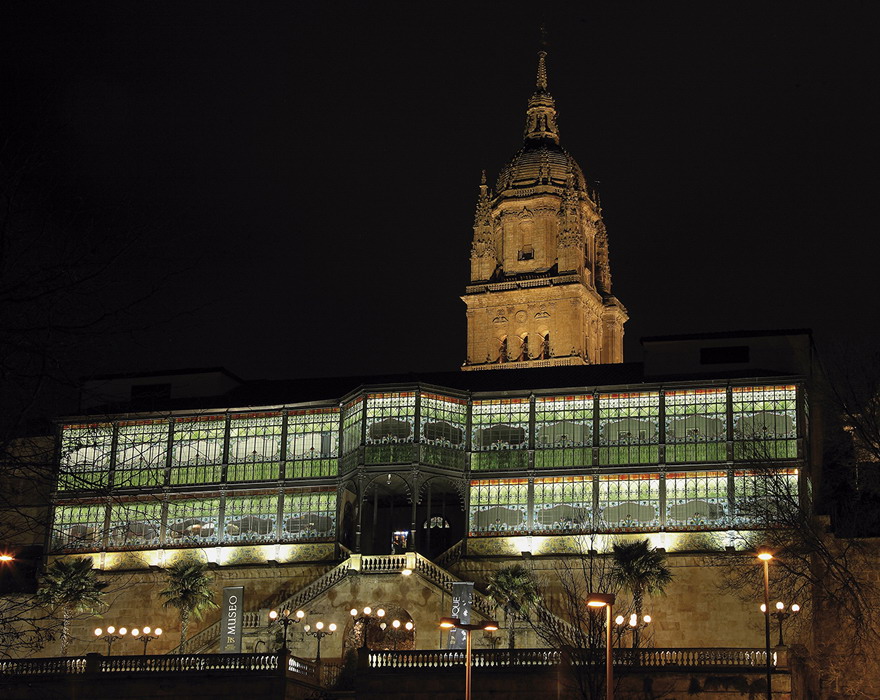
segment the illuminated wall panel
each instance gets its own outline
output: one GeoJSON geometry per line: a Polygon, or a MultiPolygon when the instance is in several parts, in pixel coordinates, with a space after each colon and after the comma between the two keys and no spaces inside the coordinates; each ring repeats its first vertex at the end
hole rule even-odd
{"type": "Polygon", "coordinates": [[[743,528],[773,524],[780,516],[791,512],[799,507],[798,490],[798,469],[764,470],[738,470],[734,472],[734,501],[733,526],[743,528]]]}
{"type": "Polygon", "coordinates": [[[329,477],[338,473],[339,409],[331,407],[290,412],[288,421],[286,478],[329,477]]]}
{"type": "Polygon", "coordinates": [[[242,482],[279,479],[280,473],[283,416],[278,412],[251,414],[235,414],[231,416],[228,453],[227,482],[242,482]]]}
{"type": "Polygon", "coordinates": [[[658,392],[599,394],[599,465],[656,464],[659,460],[659,440],[660,436],[659,415],[659,404],[660,398],[658,392]]]}
{"type": "Polygon", "coordinates": [[[690,462],[727,461],[727,390],[723,388],[666,391],[664,395],[665,406],[666,448],[666,462],[690,462]]]}
{"type": "Polygon", "coordinates": [[[412,446],[415,435],[415,392],[367,393],[365,416],[365,459],[368,464],[404,463],[412,461],[415,453],[412,446]]]}
{"type": "Polygon", "coordinates": [[[535,401],[535,468],[573,467],[588,466],[592,464],[593,423],[593,397],[589,395],[579,396],[537,397],[535,401]]]}
{"type": "Polygon", "coordinates": [[[58,486],[59,491],[102,488],[107,486],[111,463],[113,432],[113,426],[109,423],[96,424],[70,425],[63,426],[61,432],[60,463],[58,486]]]}
{"type": "Polygon", "coordinates": [[[428,393],[422,393],[420,397],[420,439],[422,443],[421,461],[428,464],[453,467],[461,469],[466,465],[464,451],[466,447],[468,400],[428,393]]]}
{"type": "Polygon", "coordinates": [[[552,477],[536,478],[534,484],[534,532],[538,534],[567,534],[592,531],[593,527],[593,478],[589,476],[567,476],[565,477],[552,477]]]}
{"type": "Polygon", "coordinates": [[[326,489],[298,490],[284,492],[283,499],[282,540],[290,542],[335,538],[336,530],[337,493],[335,488],[324,488],[326,489]]]}
{"type": "Polygon", "coordinates": [[[271,494],[258,494],[254,495],[245,495],[227,496],[225,502],[225,509],[223,543],[260,543],[273,542],[277,540],[277,533],[276,529],[278,510],[278,496],[271,494]]]}
{"type": "Polygon", "coordinates": [[[356,450],[361,446],[362,438],[364,406],[364,397],[358,397],[344,405],[342,413],[343,447],[343,454],[347,454],[356,450]]]}
{"type": "Polygon", "coordinates": [[[54,513],[52,537],[52,550],[81,551],[93,551],[100,550],[103,544],[104,526],[106,508],[105,504],[80,504],[76,505],[62,505],[56,506],[54,513]]]}
{"type": "Polygon", "coordinates": [[[529,418],[530,412],[530,401],[522,399],[474,400],[472,406],[472,449],[471,468],[477,470],[506,469],[528,469],[528,449],[530,438],[529,418]]]}
{"type": "Polygon", "coordinates": [[[734,455],[737,460],[760,462],[769,459],[797,459],[797,439],[796,386],[782,386],[732,387],[734,455]]]}
{"type": "Polygon", "coordinates": [[[164,484],[166,463],[168,452],[168,422],[160,419],[143,420],[119,423],[113,482],[114,488],[149,487],[156,487],[164,484]]]}
{"type": "Polygon", "coordinates": [[[470,535],[525,532],[528,528],[528,479],[473,480],[470,485],[470,535]]]}
{"type": "Polygon", "coordinates": [[[726,471],[712,471],[710,472],[683,472],[666,474],[666,527],[672,529],[725,529],[729,516],[728,480],[726,471]]]}
{"type": "Polygon", "coordinates": [[[220,482],[222,473],[223,447],[225,432],[225,418],[221,416],[200,416],[177,419],[174,424],[171,471],[171,484],[207,484],[220,482]]]}
{"type": "Polygon", "coordinates": [[[661,523],[660,492],[660,474],[631,474],[629,475],[602,475],[599,479],[599,529],[614,532],[621,532],[658,529],[661,523]]]}
{"type": "Polygon", "coordinates": [[[130,501],[111,504],[111,513],[108,544],[110,549],[120,549],[136,547],[152,547],[160,545],[160,537],[162,521],[162,501],[157,499],[140,501],[130,501]]]}
{"type": "Polygon", "coordinates": [[[178,546],[216,544],[218,540],[218,533],[220,506],[220,498],[188,498],[169,500],[166,533],[166,545],[171,547],[178,546]]]}

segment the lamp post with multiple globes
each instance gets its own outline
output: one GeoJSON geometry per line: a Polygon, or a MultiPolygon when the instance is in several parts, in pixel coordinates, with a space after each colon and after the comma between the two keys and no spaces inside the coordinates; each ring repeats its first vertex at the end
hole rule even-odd
{"type": "MultiPolygon", "coordinates": [[[[798,613],[801,608],[797,603],[787,607],[782,601],[778,601],[775,606],[776,610],[770,615],[777,620],[779,628],[779,637],[778,646],[784,646],[783,633],[783,622],[791,616],[798,613]]],[[[762,612],[765,612],[765,606],[762,604],[761,608],[762,612]]]]}
{"type": "Polygon", "coordinates": [[[620,639],[626,631],[630,631],[635,635],[636,632],[645,629],[652,621],[651,615],[643,615],[640,622],[637,613],[632,613],[627,620],[623,615],[618,615],[615,619],[615,624],[619,633],[620,639]]]}
{"type": "Polygon", "coordinates": [[[477,624],[462,623],[460,618],[448,617],[442,617],[439,624],[441,628],[448,629],[456,628],[465,631],[466,643],[465,665],[466,669],[465,690],[465,700],[471,700],[471,686],[472,650],[471,633],[476,630],[489,631],[496,631],[499,624],[495,621],[487,621],[477,624]]]}
{"type": "MultiPolygon", "coordinates": [[[[393,651],[397,651],[397,646],[401,636],[413,630],[414,626],[413,621],[407,621],[403,626],[400,620],[396,619],[391,622],[392,629],[389,632],[392,638],[393,647],[393,651]],[[402,626],[404,629],[400,630],[402,626]]],[[[384,632],[388,626],[384,621],[379,624],[380,629],[384,632]]]]}
{"type": "Polygon", "coordinates": [[[770,626],[769,593],[769,561],[773,559],[773,554],[765,550],[758,553],[757,557],[763,564],[764,603],[762,609],[765,619],[765,642],[766,664],[766,694],[767,700],[772,700],[771,676],[772,670],[772,661],[770,649],[770,626]]]}
{"type": "Polygon", "coordinates": [[[282,651],[288,651],[288,627],[292,624],[297,624],[302,621],[306,613],[302,610],[298,610],[292,617],[290,609],[283,609],[280,614],[277,610],[272,610],[269,614],[270,621],[281,623],[283,630],[283,638],[282,651]]]}
{"type": "Polygon", "coordinates": [[[315,661],[316,665],[321,663],[320,658],[321,642],[323,638],[332,634],[336,631],[337,627],[336,624],[332,623],[325,628],[323,621],[317,621],[315,624],[314,629],[308,624],[303,627],[305,633],[316,638],[317,642],[317,651],[315,661]]]}
{"type": "Polygon", "coordinates": [[[113,625],[106,627],[106,635],[102,628],[95,628],[94,632],[95,636],[101,639],[107,643],[107,654],[108,656],[112,654],[112,643],[121,639],[127,634],[128,630],[124,626],[117,630],[113,625]]]}
{"type": "Polygon", "coordinates": [[[354,629],[356,630],[360,629],[361,639],[360,647],[367,647],[367,639],[368,627],[371,620],[378,619],[381,623],[386,613],[384,609],[380,608],[374,611],[371,607],[365,606],[361,611],[356,608],[351,608],[350,613],[353,619],[354,629]]]}
{"type": "Polygon", "coordinates": [[[144,648],[143,655],[146,656],[148,643],[153,640],[158,638],[162,633],[162,628],[157,628],[153,629],[149,626],[144,626],[141,631],[136,628],[131,630],[131,636],[143,643],[144,648]]]}
{"type": "Polygon", "coordinates": [[[615,599],[614,594],[600,593],[591,593],[587,600],[587,606],[595,608],[606,608],[606,695],[607,700],[613,700],[614,693],[613,684],[612,632],[612,610],[615,599]]]}

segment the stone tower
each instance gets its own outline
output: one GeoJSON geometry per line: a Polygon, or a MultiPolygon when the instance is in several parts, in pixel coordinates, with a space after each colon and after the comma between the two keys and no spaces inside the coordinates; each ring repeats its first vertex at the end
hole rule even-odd
{"type": "Polygon", "coordinates": [[[546,52],[540,51],[536,87],[528,103],[523,147],[500,172],[494,191],[487,185],[484,174],[479,190],[474,226],[470,282],[462,299],[467,305],[467,358],[463,370],[493,369],[623,362],[623,327],[628,318],[625,307],[612,294],[607,234],[596,194],[589,188],[579,165],[560,144],[555,103],[547,89],[546,52]]]}

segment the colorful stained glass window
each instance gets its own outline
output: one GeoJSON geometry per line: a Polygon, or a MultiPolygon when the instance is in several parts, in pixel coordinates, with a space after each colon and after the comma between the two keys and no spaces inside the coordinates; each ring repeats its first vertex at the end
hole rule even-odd
{"type": "Polygon", "coordinates": [[[109,548],[115,548],[146,547],[159,546],[162,520],[162,501],[157,499],[145,501],[134,501],[114,503],[111,507],[111,513],[109,533],[109,548]]]}
{"type": "Polygon", "coordinates": [[[336,532],[336,489],[327,489],[286,492],[283,497],[282,539],[286,541],[313,540],[323,540],[335,538],[336,532]]]}
{"type": "Polygon", "coordinates": [[[106,487],[110,470],[112,450],[113,426],[109,423],[63,426],[61,433],[61,449],[58,491],[106,487]]]}
{"type": "Polygon", "coordinates": [[[283,417],[279,412],[253,414],[233,414],[230,419],[230,427],[228,461],[226,482],[235,482],[269,480],[278,479],[280,475],[283,417]]]}
{"type": "Polygon", "coordinates": [[[225,503],[225,510],[223,542],[250,543],[272,542],[277,539],[276,532],[278,498],[277,494],[227,496],[225,503]]]}
{"type": "Polygon", "coordinates": [[[464,469],[466,462],[464,451],[466,447],[468,402],[464,399],[422,392],[420,400],[421,461],[426,464],[464,469]]]}
{"type": "Polygon", "coordinates": [[[501,469],[523,469],[528,467],[529,426],[530,404],[528,399],[517,399],[474,400],[472,407],[472,447],[473,451],[471,467],[476,470],[501,469]]]}
{"type": "Polygon", "coordinates": [[[194,498],[190,499],[177,499],[168,501],[168,509],[166,533],[166,545],[171,546],[212,544],[218,542],[218,526],[220,502],[219,498],[194,498]]]}
{"type": "Polygon", "coordinates": [[[631,474],[629,475],[601,475],[599,481],[599,519],[600,529],[618,532],[652,529],[660,527],[660,474],[631,474]]]}
{"type": "Polygon", "coordinates": [[[528,526],[528,481],[524,479],[471,480],[470,489],[470,531],[471,535],[502,533],[514,533],[526,531],[528,526]]]}
{"type": "Polygon", "coordinates": [[[710,388],[693,390],[678,390],[665,392],[666,462],[727,461],[727,390],[722,388],[710,388]]]}
{"type": "Polygon", "coordinates": [[[656,464],[659,460],[659,393],[654,392],[599,394],[599,463],[603,465],[644,464],[656,464]]]}
{"type": "Polygon", "coordinates": [[[168,451],[168,423],[164,420],[144,420],[119,423],[113,485],[117,488],[160,486],[164,484],[166,462],[168,451]]]}
{"type": "Polygon", "coordinates": [[[54,550],[98,551],[103,547],[104,522],[105,518],[106,506],[102,504],[84,504],[80,505],[57,505],[54,512],[52,540],[54,550]]]}
{"type": "Polygon", "coordinates": [[[668,528],[705,529],[725,529],[729,514],[728,480],[726,471],[666,473],[666,524],[668,528]]]}
{"type": "Polygon", "coordinates": [[[171,484],[199,484],[216,483],[221,480],[223,455],[223,447],[226,421],[223,416],[200,416],[177,419],[174,425],[171,478],[171,484]]]}
{"type": "Polygon", "coordinates": [[[413,461],[415,454],[412,445],[415,435],[415,392],[394,392],[388,393],[368,394],[366,402],[365,457],[367,464],[405,463],[413,461]]]}
{"type": "Polygon", "coordinates": [[[343,425],[343,454],[347,454],[358,449],[361,445],[363,423],[364,401],[363,397],[357,397],[343,407],[342,423],[343,425]]]}
{"type": "Polygon", "coordinates": [[[798,498],[798,469],[785,469],[739,470],[734,472],[734,505],[733,522],[735,527],[766,527],[778,524],[779,519],[783,518],[783,525],[791,520],[784,517],[800,506],[798,498]]]}
{"type": "Polygon", "coordinates": [[[534,484],[534,531],[540,533],[553,533],[558,534],[584,532],[592,530],[593,498],[593,478],[589,476],[567,476],[565,477],[548,477],[536,478],[534,484]]]}
{"type": "Polygon", "coordinates": [[[732,394],[734,430],[734,454],[736,459],[759,462],[766,459],[797,459],[797,439],[796,386],[780,386],[733,387],[732,394]]]}
{"type": "Polygon", "coordinates": [[[299,411],[292,411],[288,417],[287,454],[286,478],[322,477],[336,476],[338,470],[339,408],[329,407],[299,411]]]}
{"type": "Polygon", "coordinates": [[[592,464],[593,424],[593,397],[588,395],[578,396],[539,397],[535,401],[535,467],[542,468],[588,466],[592,464]]]}

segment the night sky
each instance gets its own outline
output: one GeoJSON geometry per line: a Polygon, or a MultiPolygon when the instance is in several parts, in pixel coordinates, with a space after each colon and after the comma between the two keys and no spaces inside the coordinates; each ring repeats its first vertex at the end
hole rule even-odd
{"type": "Polygon", "coordinates": [[[34,149],[42,166],[32,181],[52,204],[54,222],[72,242],[97,231],[129,246],[97,304],[108,305],[147,289],[154,295],[126,315],[125,333],[99,340],[75,359],[81,374],[221,365],[247,379],[440,371],[456,369],[465,358],[464,290],[479,174],[485,167],[491,182],[521,144],[525,105],[533,87],[540,23],[546,23],[550,91],[557,101],[562,141],[600,192],[610,242],[614,291],[628,309],[626,360],[640,360],[640,336],[739,329],[813,328],[820,347],[837,343],[880,347],[880,296],[878,292],[878,72],[877,3],[551,3],[541,17],[534,3],[111,2],[7,3],[0,12],[0,122],[7,151],[34,149]],[[63,218],[74,207],[89,217],[63,218]]]}

